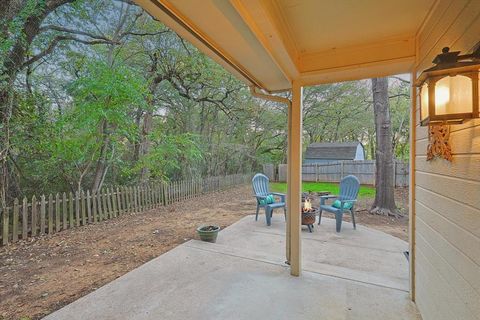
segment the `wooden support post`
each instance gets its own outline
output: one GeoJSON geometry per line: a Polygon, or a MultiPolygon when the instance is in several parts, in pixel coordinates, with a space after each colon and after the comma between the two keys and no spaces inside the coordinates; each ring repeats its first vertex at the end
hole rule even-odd
{"type": "MultiPolygon", "coordinates": [[[[411,94],[410,130],[410,152],[409,159],[410,157],[409,166],[409,279],[410,281],[409,286],[410,296],[411,300],[415,302],[415,270],[416,248],[416,205],[415,183],[416,185],[415,176],[416,152],[416,134],[417,104],[417,88],[412,85],[411,94]]],[[[416,76],[416,71],[414,70],[411,75],[412,83],[416,76]]]]}
{"type": "Polygon", "coordinates": [[[291,274],[298,277],[301,273],[301,216],[300,212],[301,208],[302,163],[302,108],[303,90],[299,83],[294,81],[292,85],[292,103],[288,111],[288,184],[288,214],[287,221],[288,235],[287,242],[289,242],[289,252],[288,254],[291,270],[291,274]]]}

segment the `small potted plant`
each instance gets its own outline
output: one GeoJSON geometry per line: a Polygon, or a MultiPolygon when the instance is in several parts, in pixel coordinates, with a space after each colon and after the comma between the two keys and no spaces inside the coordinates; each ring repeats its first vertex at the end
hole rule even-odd
{"type": "Polygon", "coordinates": [[[208,242],[215,243],[217,238],[218,233],[220,230],[220,226],[212,225],[205,225],[197,228],[197,232],[199,235],[201,240],[204,241],[208,242]]]}

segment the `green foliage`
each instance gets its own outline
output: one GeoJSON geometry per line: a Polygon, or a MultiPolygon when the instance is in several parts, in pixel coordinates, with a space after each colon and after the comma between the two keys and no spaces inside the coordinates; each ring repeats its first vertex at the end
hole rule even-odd
{"type": "Polygon", "coordinates": [[[17,43],[25,47],[26,34],[24,32],[24,26],[28,18],[37,16],[41,14],[45,7],[45,0],[40,1],[36,0],[27,0],[22,5],[19,11],[12,19],[8,19],[4,16],[0,15],[0,88],[8,84],[6,70],[5,68],[12,50],[17,43]]]}
{"type": "MultiPolygon", "coordinates": [[[[365,147],[368,158],[375,159],[375,127],[374,123],[370,82],[365,80],[330,84],[306,88],[304,102],[304,115],[305,145],[314,142],[339,142],[360,141],[365,147]]],[[[392,127],[394,151],[395,155],[398,159],[408,161],[409,111],[410,102],[409,89],[409,82],[398,78],[391,78],[389,82],[390,108],[392,127]]]]}
{"type": "MultiPolygon", "coordinates": [[[[287,108],[283,105],[252,98],[247,87],[217,64],[138,7],[121,1],[77,0],[60,7],[46,17],[43,26],[56,26],[61,28],[43,28],[26,50],[26,59],[48,48],[56,36],[68,36],[70,40],[59,42],[53,51],[30,66],[29,70],[20,70],[14,84],[8,86],[14,105],[10,126],[13,169],[10,182],[11,194],[25,195],[91,188],[100,167],[103,182],[110,185],[135,183],[143,179],[175,180],[195,176],[219,175],[260,170],[263,163],[286,163],[287,108]]],[[[363,142],[371,156],[374,152],[375,135],[369,82],[357,81],[306,88],[304,106],[304,146],[311,142],[357,140],[363,142]]],[[[397,81],[391,87],[392,120],[396,156],[403,159],[408,153],[408,85],[397,81]]],[[[27,0],[13,20],[1,20],[0,39],[0,66],[4,66],[5,60],[17,41],[26,38],[21,29],[29,17],[44,13],[45,1],[27,0]]]]}
{"type": "Polygon", "coordinates": [[[126,169],[127,176],[134,176],[140,172],[142,168],[146,168],[151,172],[151,179],[167,181],[174,177],[179,177],[183,171],[182,165],[195,166],[196,163],[202,161],[202,153],[195,141],[195,137],[189,133],[174,135],[167,135],[160,129],[153,131],[150,136],[152,144],[151,152],[144,156],[131,168],[126,169]]]}
{"type": "Polygon", "coordinates": [[[145,106],[145,99],[147,95],[145,82],[128,68],[123,66],[110,67],[102,62],[95,61],[86,66],[83,75],[68,85],[69,91],[73,100],[71,109],[57,119],[55,126],[55,137],[44,146],[49,149],[52,159],[72,184],[78,180],[85,170],[92,168],[94,163],[99,160],[101,147],[106,143],[109,154],[108,158],[113,162],[121,160],[122,153],[127,149],[126,140],[137,140],[137,132],[135,123],[131,115],[137,107],[145,106]]]}

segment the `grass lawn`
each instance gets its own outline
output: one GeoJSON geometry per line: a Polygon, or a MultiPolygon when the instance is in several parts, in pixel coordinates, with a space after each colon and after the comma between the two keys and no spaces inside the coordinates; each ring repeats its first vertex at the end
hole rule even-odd
{"type": "MultiPolygon", "coordinates": [[[[314,192],[327,191],[337,196],[339,192],[339,183],[319,182],[302,182],[302,191],[305,192],[310,192],[308,191],[314,192]]],[[[359,192],[359,197],[364,198],[373,198],[375,195],[375,188],[370,186],[365,186],[361,185],[359,192]]],[[[270,188],[272,192],[276,192],[287,193],[287,184],[283,182],[270,182],[270,188]]]]}

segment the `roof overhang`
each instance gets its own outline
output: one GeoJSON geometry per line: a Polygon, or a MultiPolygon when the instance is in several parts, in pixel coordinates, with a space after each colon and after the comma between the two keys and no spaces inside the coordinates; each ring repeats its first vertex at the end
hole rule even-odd
{"type": "Polygon", "coordinates": [[[362,1],[340,0],[334,1],[320,0],[135,0],[139,5],[246,83],[273,92],[291,89],[292,81],[299,81],[303,85],[310,85],[383,76],[411,71],[416,58],[416,36],[421,29],[435,5],[435,0],[366,0],[362,1]]]}

